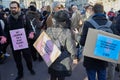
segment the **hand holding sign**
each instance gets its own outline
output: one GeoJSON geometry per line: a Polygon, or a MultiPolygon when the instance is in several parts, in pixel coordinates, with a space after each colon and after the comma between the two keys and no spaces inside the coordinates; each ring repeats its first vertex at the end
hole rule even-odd
{"type": "Polygon", "coordinates": [[[7,38],[3,36],[0,36],[0,43],[3,44],[7,42],[7,38]]]}
{"type": "Polygon", "coordinates": [[[39,53],[42,57],[48,66],[50,66],[58,57],[61,53],[61,52],[57,47],[52,41],[48,35],[43,31],[36,41],[35,40],[34,46],[39,53]]]}
{"type": "Polygon", "coordinates": [[[10,30],[10,34],[12,41],[12,43],[14,50],[18,50],[28,48],[28,44],[25,31],[23,27],[22,29],[10,30]]]}
{"type": "Polygon", "coordinates": [[[30,32],[29,35],[29,37],[27,38],[33,39],[34,37],[34,32],[30,32]]]}

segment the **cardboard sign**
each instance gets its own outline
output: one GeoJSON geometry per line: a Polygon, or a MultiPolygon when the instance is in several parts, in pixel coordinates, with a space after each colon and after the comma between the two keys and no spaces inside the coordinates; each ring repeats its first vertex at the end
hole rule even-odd
{"type": "Polygon", "coordinates": [[[120,40],[107,36],[106,36],[99,34],[98,35],[97,40],[95,48],[94,53],[96,56],[99,56],[111,59],[116,60],[118,60],[120,49],[120,40]]]}
{"type": "Polygon", "coordinates": [[[47,34],[43,31],[39,37],[38,38],[33,45],[42,57],[46,63],[48,67],[56,60],[61,53],[61,52],[58,48],[53,42],[47,34]]]}
{"type": "Polygon", "coordinates": [[[99,30],[93,29],[90,28],[88,32],[85,45],[83,53],[83,55],[94,58],[110,62],[119,63],[120,63],[120,36],[119,36],[109,33],[99,30]]]}
{"type": "Polygon", "coordinates": [[[13,49],[16,50],[18,50],[28,48],[28,44],[25,31],[23,27],[22,29],[10,30],[10,36],[12,40],[13,49]]]}

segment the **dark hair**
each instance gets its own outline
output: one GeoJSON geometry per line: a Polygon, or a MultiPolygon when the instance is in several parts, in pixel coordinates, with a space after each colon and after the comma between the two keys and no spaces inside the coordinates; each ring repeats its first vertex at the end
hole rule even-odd
{"type": "Polygon", "coordinates": [[[8,5],[11,6],[11,4],[15,4],[13,3],[17,4],[17,5],[20,9],[20,5],[17,1],[13,1],[8,5]]]}
{"type": "Polygon", "coordinates": [[[55,12],[54,17],[57,22],[63,22],[69,19],[69,15],[65,10],[61,10],[57,12],[55,12]]]}
{"type": "Polygon", "coordinates": [[[42,15],[45,16],[48,14],[48,11],[43,11],[42,15]]]}
{"type": "Polygon", "coordinates": [[[28,9],[31,11],[36,11],[36,7],[34,6],[30,6],[28,9]]]}
{"type": "Polygon", "coordinates": [[[93,7],[94,14],[95,13],[104,13],[104,8],[102,4],[98,3],[96,3],[93,7]]]}
{"type": "Polygon", "coordinates": [[[118,10],[118,13],[120,13],[120,10],[118,10]]]}
{"type": "Polygon", "coordinates": [[[30,2],[30,4],[34,4],[36,7],[36,2],[32,2],[34,1],[30,2]]]}
{"type": "Polygon", "coordinates": [[[93,5],[89,4],[87,5],[85,5],[84,8],[87,9],[90,7],[93,7],[93,5]]]}

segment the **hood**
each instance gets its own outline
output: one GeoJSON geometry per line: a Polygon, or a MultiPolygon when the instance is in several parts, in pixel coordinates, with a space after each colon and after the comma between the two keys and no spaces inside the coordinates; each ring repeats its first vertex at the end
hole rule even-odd
{"type": "Polygon", "coordinates": [[[34,11],[29,11],[25,14],[31,19],[36,18],[40,18],[40,16],[38,12],[34,11]]]}

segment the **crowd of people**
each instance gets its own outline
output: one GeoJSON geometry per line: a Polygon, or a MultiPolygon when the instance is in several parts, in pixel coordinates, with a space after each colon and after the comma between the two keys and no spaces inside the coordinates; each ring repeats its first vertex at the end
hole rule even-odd
{"type": "Polygon", "coordinates": [[[113,34],[120,35],[120,12],[119,10],[116,14],[113,10],[113,7],[109,13],[104,11],[104,7],[101,3],[97,3],[93,5],[89,4],[85,5],[84,8],[84,12],[79,11],[78,7],[76,5],[72,5],[69,9],[65,8],[60,2],[56,1],[52,3],[52,6],[48,5],[41,8],[41,11],[37,10],[36,6],[37,6],[35,2],[30,2],[28,9],[21,9],[19,3],[15,1],[13,1],[9,4],[9,8],[4,9],[3,11],[3,7],[0,6],[0,66],[10,55],[11,54],[6,54],[6,49],[10,43],[14,60],[16,64],[16,67],[18,71],[15,80],[20,80],[24,77],[22,61],[22,55],[25,60],[27,67],[31,74],[31,75],[35,75],[36,74],[33,68],[32,62],[37,60],[42,61],[43,61],[42,57],[41,57],[33,46],[34,43],[41,33],[43,31],[45,31],[51,39],[61,51],[61,54],[53,63],[48,69],[48,73],[50,74],[50,80],[65,80],[65,77],[70,76],[71,76],[72,71],[71,66],[72,68],[72,62],[76,63],[84,57],[83,64],[86,70],[87,76],[88,76],[88,80],[96,80],[96,72],[97,74],[97,80],[114,80],[115,70],[120,71],[120,65],[118,64],[113,63],[101,60],[88,57],[82,55],[82,53],[81,49],[84,47],[89,27],[90,28],[96,29],[96,27],[89,22],[89,18],[95,21],[98,25],[104,25],[109,21],[113,22],[110,28],[113,32],[113,34]],[[24,35],[26,36],[28,44],[28,47],[21,49],[15,50],[14,47],[12,40],[12,37],[10,32],[14,30],[18,30],[19,29],[24,29],[25,33],[24,35]]]}

